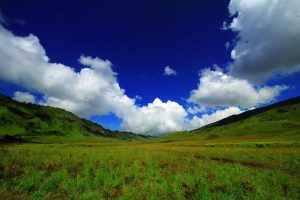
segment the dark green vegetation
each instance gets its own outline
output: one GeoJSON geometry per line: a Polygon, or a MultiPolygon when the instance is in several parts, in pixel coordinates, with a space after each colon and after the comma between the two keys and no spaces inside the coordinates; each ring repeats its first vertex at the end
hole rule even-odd
{"type": "Polygon", "coordinates": [[[70,140],[74,141],[90,139],[91,141],[99,139],[112,138],[128,140],[141,139],[146,138],[145,136],[133,134],[133,133],[113,131],[106,129],[99,125],[85,119],[79,118],[75,115],[62,109],[39,105],[22,103],[15,101],[8,97],[0,95],[0,137],[2,141],[9,142],[33,141],[44,142],[70,141],[70,140]]]}
{"type": "Polygon", "coordinates": [[[174,133],[157,138],[150,138],[121,140],[114,134],[122,134],[112,132],[79,118],[63,110],[27,104],[21,104],[1,97],[0,116],[7,121],[0,126],[2,141],[0,145],[0,199],[114,199],[148,199],[223,199],[268,199],[272,200],[291,199],[300,200],[300,134],[299,130],[300,116],[300,98],[293,99],[268,107],[227,118],[216,123],[191,132],[174,133]],[[35,113],[41,110],[52,118],[45,120],[35,113]],[[32,128],[28,125],[31,121],[38,122],[39,126],[32,128]],[[99,132],[85,126],[96,128],[99,132]],[[76,119],[71,123],[67,119],[76,119]],[[34,141],[40,143],[28,143],[34,141]],[[49,144],[40,144],[44,142],[49,144]]]}

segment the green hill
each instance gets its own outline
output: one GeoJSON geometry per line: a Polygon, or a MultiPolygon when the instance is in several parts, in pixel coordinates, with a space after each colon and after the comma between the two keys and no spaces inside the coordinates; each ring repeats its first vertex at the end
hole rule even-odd
{"type": "Polygon", "coordinates": [[[234,115],[219,121],[189,132],[179,132],[166,135],[160,138],[160,140],[174,140],[187,139],[209,141],[232,141],[237,140],[260,141],[270,140],[275,141],[300,141],[300,97],[296,97],[284,101],[267,106],[247,111],[238,115],[234,115]]]}
{"type": "MultiPolygon", "coordinates": [[[[133,133],[108,130],[97,124],[85,119],[82,119],[71,113],[59,108],[17,102],[6,96],[0,94],[0,142],[20,142],[25,141],[48,142],[55,142],[86,141],[96,141],[133,140],[137,140],[149,138],[149,136],[138,135],[133,133]]],[[[236,140],[253,141],[300,141],[300,97],[296,97],[291,99],[245,112],[238,115],[234,115],[214,123],[198,129],[187,132],[179,132],[169,134],[153,139],[159,141],[177,141],[188,140],[208,142],[212,142],[225,141],[232,142],[236,140]]]]}
{"type": "Polygon", "coordinates": [[[97,124],[85,119],[81,119],[72,113],[59,108],[55,108],[47,106],[43,106],[34,104],[21,103],[13,100],[9,97],[0,94],[0,137],[4,142],[28,140],[47,141],[53,141],[60,140],[64,138],[68,140],[71,138],[84,139],[88,138],[91,139],[113,139],[132,140],[148,138],[145,136],[127,132],[121,132],[108,130],[97,124]]]}

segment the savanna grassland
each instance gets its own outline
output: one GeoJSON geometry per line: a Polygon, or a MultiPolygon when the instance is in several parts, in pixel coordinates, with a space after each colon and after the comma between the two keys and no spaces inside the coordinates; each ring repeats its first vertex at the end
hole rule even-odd
{"type": "Polygon", "coordinates": [[[300,199],[300,144],[295,142],[246,143],[248,142],[223,143],[219,141],[207,143],[191,140],[183,140],[174,142],[166,140],[160,141],[155,139],[151,141],[127,142],[99,142],[51,144],[19,144],[1,145],[0,150],[0,199],[131,199],[252,199],[300,199]]]}
{"type": "Polygon", "coordinates": [[[268,106],[245,112],[239,115],[232,116],[196,130],[167,134],[156,138],[125,132],[111,131],[85,119],[81,119],[73,114],[63,110],[39,105],[19,103],[8,97],[0,96],[0,199],[44,199],[48,200],[71,199],[105,199],[152,200],[168,199],[172,200],[197,199],[245,199],[278,200],[289,199],[300,200],[300,96],[268,106]]]}

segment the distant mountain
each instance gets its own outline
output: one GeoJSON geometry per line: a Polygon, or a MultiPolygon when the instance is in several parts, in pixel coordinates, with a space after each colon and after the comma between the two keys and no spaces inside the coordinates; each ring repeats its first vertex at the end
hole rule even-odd
{"type": "Polygon", "coordinates": [[[2,142],[5,141],[9,142],[10,141],[20,142],[24,140],[35,139],[47,136],[65,136],[69,138],[75,137],[76,138],[83,138],[87,137],[92,138],[112,138],[126,140],[134,140],[147,138],[149,136],[138,135],[133,133],[127,132],[112,131],[104,128],[102,126],[85,119],[81,119],[72,113],[59,108],[56,108],[34,104],[26,103],[22,103],[15,101],[9,97],[0,94],[0,138],[2,138],[2,142]]]}
{"type": "Polygon", "coordinates": [[[281,141],[285,140],[294,141],[300,141],[300,97],[296,97],[284,101],[267,106],[247,111],[240,114],[231,116],[216,122],[188,132],[179,132],[166,135],[161,137],[161,140],[193,139],[194,140],[225,140],[231,141],[236,139],[253,140],[259,141],[262,140],[275,140],[281,141]]]}

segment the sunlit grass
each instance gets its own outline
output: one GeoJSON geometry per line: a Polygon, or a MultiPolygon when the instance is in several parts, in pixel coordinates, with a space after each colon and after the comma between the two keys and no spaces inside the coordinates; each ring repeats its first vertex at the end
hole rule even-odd
{"type": "Polygon", "coordinates": [[[143,143],[139,142],[131,143],[125,142],[50,144],[5,145],[0,147],[0,182],[1,186],[0,197],[18,197],[22,199],[299,199],[300,189],[299,179],[300,157],[298,146],[287,146],[270,145],[262,146],[210,146],[201,144],[197,146],[194,142],[184,141],[180,142],[159,142],[143,143]],[[247,161],[255,165],[247,165],[247,161]],[[230,159],[229,162],[220,158],[230,159]]]}

